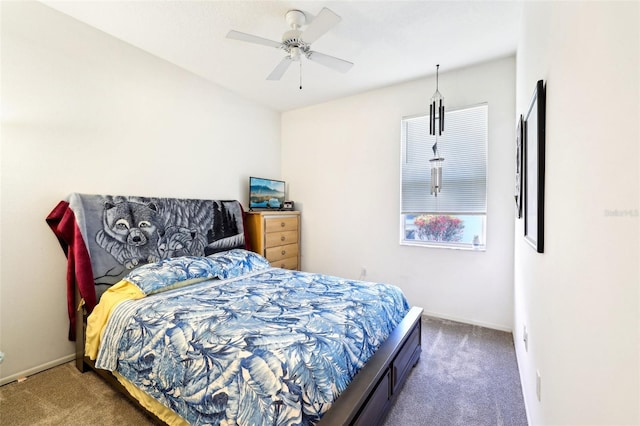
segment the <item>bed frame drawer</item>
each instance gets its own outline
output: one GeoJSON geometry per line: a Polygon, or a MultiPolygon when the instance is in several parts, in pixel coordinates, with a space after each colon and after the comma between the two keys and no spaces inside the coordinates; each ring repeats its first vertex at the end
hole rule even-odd
{"type": "Polygon", "coordinates": [[[391,371],[387,369],[387,373],[383,376],[370,397],[365,408],[361,411],[353,425],[364,426],[378,425],[384,417],[390,403],[391,393],[391,371]]]}
{"type": "Polygon", "coordinates": [[[395,394],[399,389],[408,374],[419,358],[421,347],[421,327],[416,327],[404,344],[403,348],[393,362],[391,370],[393,374],[392,377],[393,393],[395,394]]]}

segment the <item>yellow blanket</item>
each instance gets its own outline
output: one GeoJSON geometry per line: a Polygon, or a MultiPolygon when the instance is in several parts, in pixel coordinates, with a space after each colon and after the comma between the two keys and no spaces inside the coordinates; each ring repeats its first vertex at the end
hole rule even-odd
{"type": "Polygon", "coordinates": [[[108,289],[102,296],[99,303],[94,309],[89,317],[87,322],[85,346],[85,355],[92,360],[96,359],[100,345],[103,330],[114,308],[120,303],[126,300],[131,300],[143,298],[145,296],[139,288],[126,280],[122,280],[108,289]]]}
{"type": "Polygon", "coordinates": [[[113,372],[114,375],[133,397],[138,400],[143,407],[170,426],[189,426],[188,422],[176,413],[153,398],[138,388],[125,378],[116,372],[113,372]]]}
{"type": "MultiPolygon", "coordinates": [[[[90,357],[90,359],[95,360],[99,351],[103,330],[114,308],[120,303],[126,300],[133,300],[145,297],[144,293],[135,285],[125,280],[123,280],[108,289],[102,296],[98,305],[96,305],[87,322],[85,349],[85,355],[90,357]]],[[[174,426],[189,425],[186,421],[176,413],[136,387],[130,382],[116,372],[112,373],[133,397],[139,401],[141,405],[154,414],[169,425],[174,426]]]]}

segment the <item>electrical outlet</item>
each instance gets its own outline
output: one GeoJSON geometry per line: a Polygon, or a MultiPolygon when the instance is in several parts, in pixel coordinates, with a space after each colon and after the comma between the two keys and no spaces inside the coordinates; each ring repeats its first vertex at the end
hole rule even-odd
{"type": "Polygon", "coordinates": [[[539,371],[537,369],[536,372],[536,393],[538,401],[541,401],[541,376],[539,371]]]}
{"type": "Polygon", "coordinates": [[[524,325],[523,328],[523,340],[525,347],[525,349],[528,353],[528,334],[526,325],[524,325]]]}

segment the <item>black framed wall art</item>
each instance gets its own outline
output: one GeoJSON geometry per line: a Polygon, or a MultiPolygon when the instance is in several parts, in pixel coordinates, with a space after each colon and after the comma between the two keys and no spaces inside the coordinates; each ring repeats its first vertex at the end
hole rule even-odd
{"type": "Polygon", "coordinates": [[[539,253],[544,253],[544,204],[545,182],[545,130],[546,94],[543,80],[538,80],[524,122],[524,213],[524,232],[525,240],[539,253]]]}
{"type": "Polygon", "coordinates": [[[523,116],[519,115],[518,121],[516,127],[516,158],[515,171],[516,169],[515,178],[515,194],[516,212],[516,216],[519,220],[522,216],[523,176],[523,133],[524,129],[523,116]]]}

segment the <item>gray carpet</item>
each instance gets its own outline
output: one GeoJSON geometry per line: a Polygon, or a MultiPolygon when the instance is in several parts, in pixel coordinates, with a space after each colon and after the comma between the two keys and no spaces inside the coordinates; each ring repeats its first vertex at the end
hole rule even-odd
{"type": "Polygon", "coordinates": [[[508,333],[466,324],[423,316],[423,334],[421,358],[409,377],[386,419],[384,426],[417,425],[432,426],[521,426],[526,426],[527,422],[512,336],[508,333]]]}
{"type": "MultiPolygon", "coordinates": [[[[411,373],[384,424],[388,426],[433,425],[441,426],[456,425],[527,425],[511,334],[444,320],[423,317],[423,343],[421,359],[411,373]]],[[[92,371],[81,375],[72,362],[29,377],[22,383],[16,382],[0,387],[0,425],[150,425],[155,424],[125,398],[112,389],[92,371]]]]}

